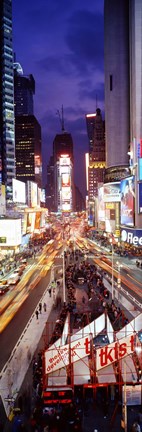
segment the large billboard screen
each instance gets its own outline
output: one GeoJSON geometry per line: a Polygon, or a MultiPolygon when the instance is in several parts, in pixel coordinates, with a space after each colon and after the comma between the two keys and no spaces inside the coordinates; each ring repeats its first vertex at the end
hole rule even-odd
{"type": "Polygon", "coordinates": [[[98,188],[98,220],[105,221],[105,211],[104,196],[104,187],[102,186],[98,188]]]}
{"type": "Polygon", "coordinates": [[[70,164],[70,158],[67,154],[67,156],[61,156],[60,159],[60,166],[65,166],[63,165],[69,166],[70,164]]]}
{"type": "Polygon", "coordinates": [[[13,202],[25,204],[26,202],[26,190],[25,183],[20,181],[16,179],[14,179],[12,180],[13,194],[13,202]]]}
{"type": "Polygon", "coordinates": [[[34,232],[35,224],[35,212],[28,212],[27,215],[27,233],[32,233],[34,232]]]}
{"type": "Polygon", "coordinates": [[[70,181],[70,175],[67,173],[63,173],[62,176],[62,187],[69,187],[71,182],[70,181]]]}
{"type": "Polygon", "coordinates": [[[18,246],[21,244],[21,219],[4,219],[0,220],[0,246],[7,246],[11,247],[18,246]]]}
{"type": "Polygon", "coordinates": [[[71,197],[71,188],[69,187],[62,187],[62,201],[70,201],[71,197]]]}
{"type": "Polygon", "coordinates": [[[138,212],[141,213],[142,213],[142,183],[139,183],[138,186],[138,212]]]}
{"type": "Polygon", "coordinates": [[[132,226],[134,226],[134,215],[135,197],[134,180],[134,176],[133,176],[126,178],[121,181],[121,225],[132,226]]]}
{"type": "Polygon", "coordinates": [[[121,200],[120,186],[120,182],[116,182],[118,183],[112,183],[104,184],[104,202],[120,202],[121,200]]]}
{"type": "Polygon", "coordinates": [[[0,184],[0,215],[4,215],[6,212],[6,205],[5,190],[5,185],[0,184]]]}

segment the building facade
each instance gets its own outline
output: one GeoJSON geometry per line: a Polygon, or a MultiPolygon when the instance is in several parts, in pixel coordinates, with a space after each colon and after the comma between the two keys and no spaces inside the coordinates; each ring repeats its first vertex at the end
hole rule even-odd
{"type": "Polygon", "coordinates": [[[136,231],[142,228],[142,126],[142,27],[142,2],[139,0],[117,0],[105,0],[104,5],[105,41],[105,109],[106,131],[106,168],[105,182],[110,181],[120,181],[120,228],[123,239],[127,236],[127,229],[134,230],[136,237],[136,231]]]}
{"type": "Polygon", "coordinates": [[[6,196],[7,202],[12,202],[12,180],[15,176],[15,139],[14,116],[14,88],[13,65],[13,59],[12,36],[12,0],[1,0],[0,5],[0,72],[0,183],[6,185],[6,196]]]}
{"type": "Polygon", "coordinates": [[[16,117],[15,129],[16,151],[16,178],[24,182],[31,181],[36,182],[39,188],[41,188],[42,182],[42,166],[41,143],[41,127],[34,115],[23,115],[16,117]]]}
{"type": "Polygon", "coordinates": [[[27,76],[23,74],[23,72],[22,68],[19,63],[14,63],[14,96],[15,112],[15,116],[22,115],[33,115],[34,113],[33,95],[35,94],[35,81],[32,74],[28,75],[27,76]]]}
{"type": "Polygon", "coordinates": [[[53,142],[53,150],[54,172],[54,186],[55,194],[54,192],[55,200],[55,207],[56,211],[61,212],[65,214],[69,213],[74,210],[74,168],[73,163],[74,159],[73,154],[73,142],[71,134],[66,132],[62,130],[62,134],[57,134],[53,142]]]}

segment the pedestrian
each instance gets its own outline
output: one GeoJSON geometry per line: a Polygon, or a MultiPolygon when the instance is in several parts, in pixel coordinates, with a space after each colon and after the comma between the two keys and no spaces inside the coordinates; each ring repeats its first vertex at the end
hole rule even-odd
{"type": "Polygon", "coordinates": [[[51,298],[51,288],[49,288],[49,295],[51,298]]]}
{"type": "Polygon", "coordinates": [[[44,301],[43,309],[44,307],[44,312],[46,312],[46,303],[44,301]]]}
{"type": "Polygon", "coordinates": [[[36,312],[35,312],[37,320],[38,320],[39,313],[37,309],[36,312]]]}
{"type": "Polygon", "coordinates": [[[41,315],[42,309],[42,303],[39,303],[39,311],[41,315]]]}
{"type": "Polygon", "coordinates": [[[82,299],[82,303],[85,304],[85,297],[83,295],[82,299]]]}

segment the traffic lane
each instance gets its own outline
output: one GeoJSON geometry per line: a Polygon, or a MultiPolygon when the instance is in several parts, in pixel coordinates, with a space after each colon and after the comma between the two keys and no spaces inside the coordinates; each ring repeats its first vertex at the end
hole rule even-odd
{"type": "MultiPolygon", "coordinates": [[[[134,297],[136,297],[141,303],[142,299],[142,287],[141,282],[140,282],[137,280],[128,275],[123,276],[121,271],[121,283],[128,289],[126,290],[130,290],[134,297]]],[[[97,265],[98,266],[103,269],[106,273],[109,273],[112,277],[112,266],[102,261],[98,258],[94,259],[94,261],[97,265]]],[[[114,268],[113,267],[113,271],[114,279],[117,281],[120,274],[119,271],[114,268]]]]}
{"type": "Polygon", "coordinates": [[[142,270],[135,269],[131,269],[131,268],[127,266],[127,267],[124,265],[125,266],[121,268],[120,273],[121,275],[121,273],[128,276],[128,277],[132,278],[139,283],[140,283],[142,289],[142,270]]]}
{"type": "Polygon", "coordinates": [[[1,370],[7,361],[10,356],[12,351],[21,335],[36,307],[44,293],[50,281],[50,271],[49,273],[46,277],[41,279],[34,290],[30,291],[28,296],[27,298],[15,315],[12,320],[2,333],[0,335],[0,348],[1,346],[0,355],[0,370],[1,370]]]}

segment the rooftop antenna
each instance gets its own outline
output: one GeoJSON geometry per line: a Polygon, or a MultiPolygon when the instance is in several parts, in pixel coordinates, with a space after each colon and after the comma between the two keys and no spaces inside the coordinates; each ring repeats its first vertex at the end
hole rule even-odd
{"type": "Polygon", "coordinates": [[[96,109],[98,108],[97,104],[98,106],[98,98],[96,93],[96,109]]]}
{"type": "Polygon", "coordinates": [[[63,106],[62,104],[61,113],[58,109],[57,112],[57,114],[59,117],[60,122],[61,126],[61,130],[64,131],[65,130],[64,125],[64,117],[63,106]]]}

